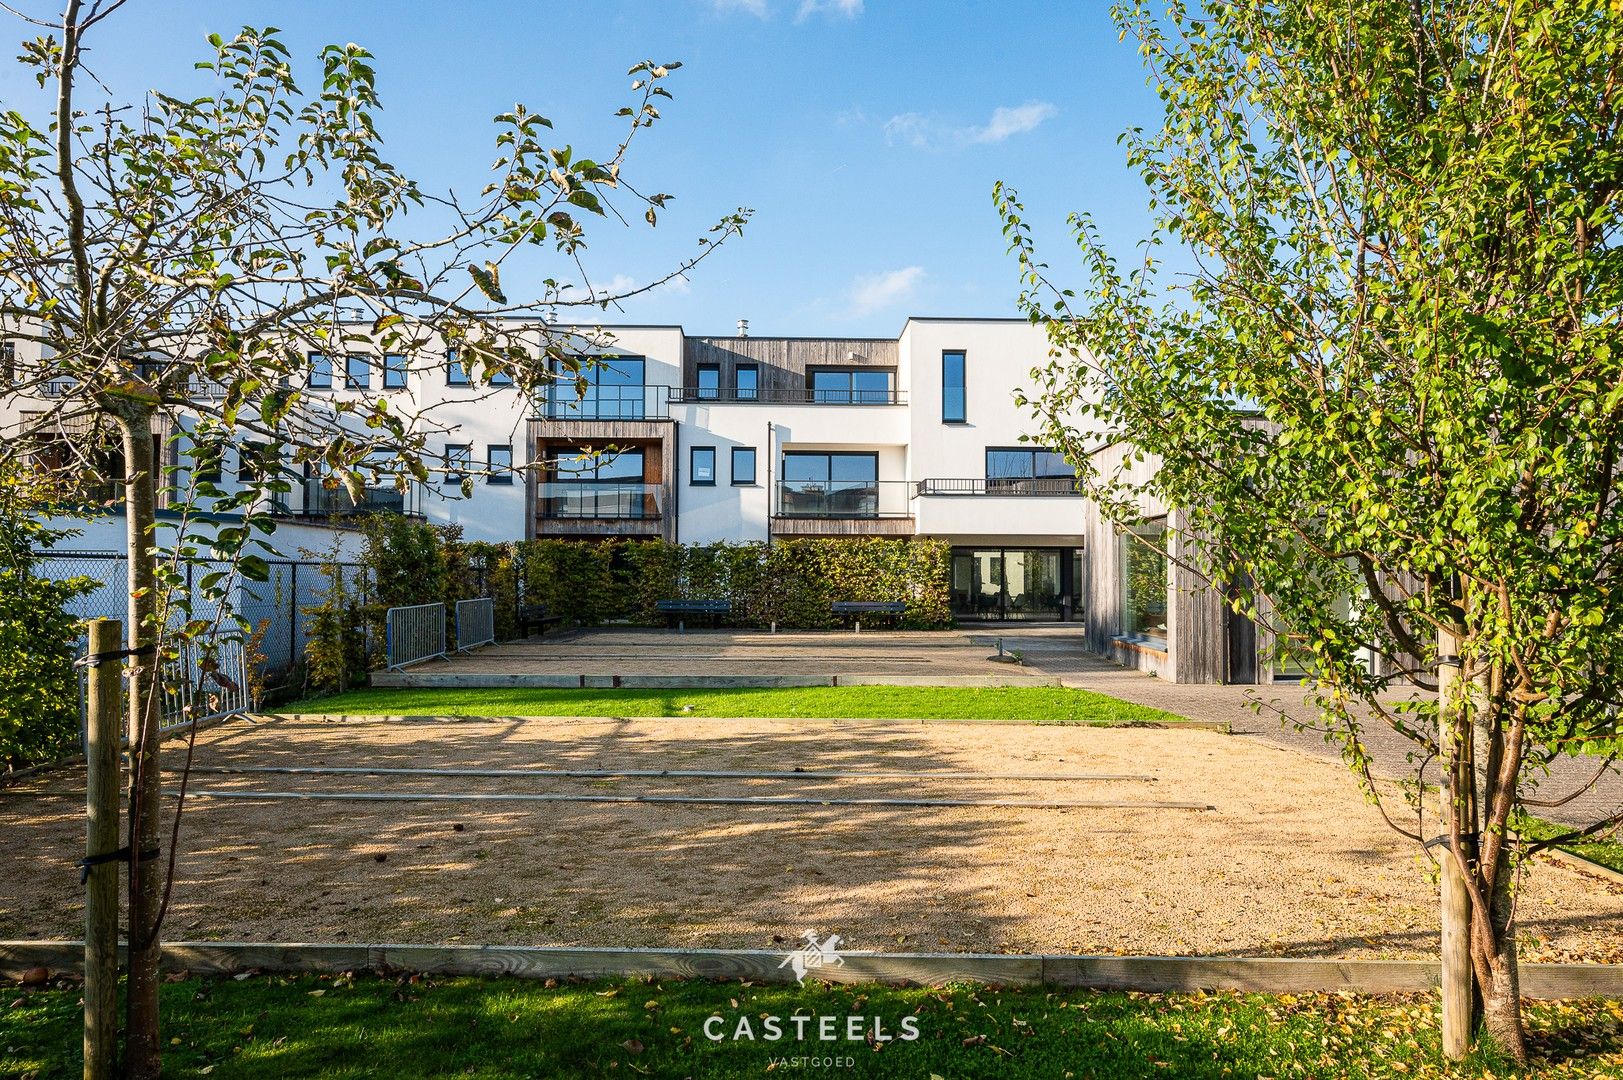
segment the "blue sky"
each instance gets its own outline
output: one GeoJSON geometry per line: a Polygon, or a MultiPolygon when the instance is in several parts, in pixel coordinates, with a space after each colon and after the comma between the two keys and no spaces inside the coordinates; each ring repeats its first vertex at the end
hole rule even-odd
{"type": "MultiPolygon", "coordinates": [[[[907,315],[1012,315],[1018,286],[990,199],[994,180],[1007,179],[1025,196],[1048,262],[1063,272],[1076,266],[1063,218],[1071,209],[1092,211],[1118,257],[1128,262],[1149,225],[1142,182],[1127,168],[1116,136],[1129,125],[1153,126],[1159,113],[1132,44],[1118,41],[1104,0],[1065,3],[851,0],[587,0],[577,3],[272,2],[132,0],[93,39],[92,69],[123,98],[150,88],[199,90],[193,68],[208,32],[228,34],[244,23],[281,26],[306,87],[316,83],[315,53],[324,42],[356,41],[376,54],[384,109],[381,127],[391,159],[429,188],[478,192],[493,156],[491,116],[520,101],[554,120],[558,137],[595,156],[609,151],[622,128],[611,114],[628,99],[627,66],[641,59],[681,60],[661,122],[640,137],[626,176],[676,197],[656,230],[597,222],[586,262],[597,282],[649,280],[674,264],[713,220],[739,204],[756,211],[748,230],[682,284],[635,301],[615,321],[680,323],[691,333],[729,333],[743,316],[757,335],[894,335],[907,315]]],[[[0,74],[0,98],[10,106],[38,96],[17,66],[0,74]]],[[[510,297],[525,292],[521,275],[503,278],[510,297]]]]}

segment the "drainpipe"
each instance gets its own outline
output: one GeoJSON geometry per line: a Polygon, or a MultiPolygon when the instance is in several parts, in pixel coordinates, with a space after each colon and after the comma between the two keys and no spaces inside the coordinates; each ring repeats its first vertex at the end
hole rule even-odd
{"type": "Polygon", "coordinates": [[[768,501],[767,512],[767,534],[766,543],[769,550],[772,544],[772,525],[774,489],[773,482],[773,463],[775,459],[775,449],[773,444],[774,432],[774,422],[768,421],[766,427],[766,445],[768,452],[766,468],[766,496],[768,501]]]}

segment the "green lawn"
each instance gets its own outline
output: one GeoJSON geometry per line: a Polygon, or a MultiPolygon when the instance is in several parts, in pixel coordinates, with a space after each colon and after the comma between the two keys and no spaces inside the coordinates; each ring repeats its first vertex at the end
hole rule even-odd
{"type": "Polygon", "coordinates": [[[1088,691],[1048,687],[966,688],[864,686],[775,689],[681,690],[617,689],[364,689],[327,697],[310,698],[279,707],[276,711],[359,715],[552,716],[684,716],[913,719],[920,718],[1037,721],[1088,724],[1184,724],[1185,718],[1088,691]]]}
{"type": "MultiPolygon", "coordinates": [[[[551,985],[513,980],[257,976],[245,979],[191,979],[162,986],[168,1076],[225,1078],[364,1077],[732,1077],[770,1074],[870,1077],[1010,1078],[1439,1077],[1497,1078],[1516,1074],[1489,1057],[1452,1072],[1439,1069],[1435,998],[1228,994],[1178,996],[954,987],[946,990],[644,981],[551,985]],[[919,1036],[911,1042],[817,1041],[815,1021],[806,1027],[807,1042],[794,1042],[793,1015],[834,1016],[841,1033],[849,1015],[860,1015],[865,1032],[878,1016],[886,1034],[899,1034],[910,1016],[919,1036]],[[747,1018],[756,1041],[706,1038],[705,1022],[715,1015],[711,1030],[732,1035],[747,1018]],[[839,1068],[795,1066],[791,1059],[810,1057],[850,1059],[839,1068]],[[766,1015],[780,1017],[781,1041],[765,1041],[766,1015]]],[[[6,992],[0,1002],[0,1077],[64,1078],[79,1075],[79,993],[72,988],[6,992]]],[[[1539,1063],[1531,1075],[1556,1078],[1594,1077],[1623,1071],[1623,1001],[1535,1004],[1530,1015],[1539,1063]]]]}
{"type": "MultiPolygon", "coordinates": [[[[1623,839],[1613,837],[1560,845],[1562,849],[1619,872],[1623,872],[1623,839]]],[[[1521,834],[1536,840],[1546,839],[1572,831],[1566,827],[1529,816],[1523,815],[1517,820],[1516,829],[1521,834]]]]}

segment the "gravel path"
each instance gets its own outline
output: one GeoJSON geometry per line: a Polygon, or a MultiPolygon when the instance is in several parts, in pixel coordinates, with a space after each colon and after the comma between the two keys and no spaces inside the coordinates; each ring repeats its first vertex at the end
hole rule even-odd
{"type": "MultiPolygon", "coordinates": [[[[199,765],[625,769],[885,770],[1152,775],[1155,781],[1064,781],[863,778],[796,781],[377,777],[197,774],[192,787],[236,790],[792,794],[850,797],[1064,797],[1120,801],[1121,807],[1055,810],[827,805],[789,807],[551,803],[188,802],[168,935],[183,939],[776,948],[809,929],[839,934],[852,949],[1417,958],[1435,951],[1436,896],[1415,846],[1388,829],[1335,762],[1213,732],[998,724],[684,719],[228,724],[199,735],[199,765]],[[1212,811],[1150,809],[1154,801],[1196,801],[1212,811]]],[[[0,796],[0,867],[29,867],[27,874],[0,874],[0,938],[72,937],[81,925],[82,797],[72,791],[80,776],[62,770],[27,788],[68,793],[58,798],[0,796]]],[[[1524,957],[1623,962],[1623,889],[1556,865],[1539,864],[1520,897],[1524,957]]]]}
{"type": "MultiPolygon", "coordinates": [[[[1314,731],[1300,731],[1281,716],[1281,712],[1299,720],[1310,720],[1314,714],[1303,689],[1288,683],[1265,686],[1236,686],[1173,684],[1141,672],[1127,669],[1083,650],[1079,631],[1042,628],[971,632],[971,636],[988,644],[1003,636],[1007,647],[1020,649],[1029,667],[1062,679],[1065,686],[1088,689],[1194,719],[1228,721],[1236,735],[1307,753],[1316,757],[1340,761],[1340,746],[1314,731]],[[1267,707],[1258,712],[1250,703],[1259,698],[1267,707]]],[[[1564,824],[1586,826],[1623,810],[1623,768],[1615,765],[1583,795],[1561,807],[1541,809],[1541,816],[1564,824]]],[[[1413,778],[1416,765],[1409,760],[1414,744],[1377,720],[1366,728],[1366,739],[1377,776],[1389,779],[1413,778]]],[[[1554,762],[1549,777],[1540,782],[1541,797],[1560,798],[1589,783],[1602,768],[1602,759],[1570,756],[1554,762]]]]}

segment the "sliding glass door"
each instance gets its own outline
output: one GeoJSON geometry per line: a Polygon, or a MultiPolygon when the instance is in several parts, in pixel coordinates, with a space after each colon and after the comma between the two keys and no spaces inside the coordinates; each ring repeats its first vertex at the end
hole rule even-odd
{"type": "Polygon", "coordinates": [[[1068,549],[953,549],[953,613],[960,619],[1022,621],[1059,620],[1076,617],[1077,561],[1068,549]]]}

